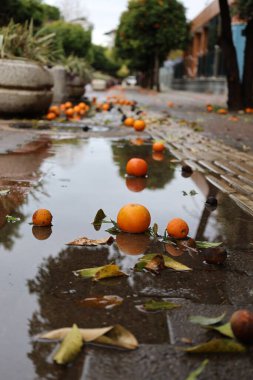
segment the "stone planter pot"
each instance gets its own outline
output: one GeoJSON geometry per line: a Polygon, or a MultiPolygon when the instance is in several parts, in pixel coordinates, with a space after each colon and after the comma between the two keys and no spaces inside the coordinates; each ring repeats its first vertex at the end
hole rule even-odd
{"type": "Polygon", "coordinates": [[[57,65],[50,69],[50,72],[53,78],[54,83],[53,92],[53,101],[51,101],[55,104],[63,103],[64,102],[68,99],[67,88],[67,75],[66,71],[64,67],[60,65],[57,65]]]}
{"type": "Polygon", "coordinates": [[[0,114],[11,115],[36,115],[45,113],[51,103],[53,94],[52,92],[53,82],[52,76],[46,68],[34,62],[27,60],[16,60],[0,59],[0,114]]]}
{"type": "Polygon", "coordinates": [[[71,100],[77,100],[81,98],[84,95],[85,91],[85,87],[84,89],[85,83],[85,81],[81,78],[77,76],[72,76],[69,74],[67,74],[66,80],[66,84],[67,98],[71,100]]]}

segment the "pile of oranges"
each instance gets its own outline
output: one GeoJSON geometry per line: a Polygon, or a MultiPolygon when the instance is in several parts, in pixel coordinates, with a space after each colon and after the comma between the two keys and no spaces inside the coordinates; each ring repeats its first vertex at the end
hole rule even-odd
{"type": "Polygon", "coordinates": [[[90,106],[84,102],[81,102],[74,106],[72,102],[66,102],[59,105],[60,106],[54,105],[53,105],[49,108],[48,112],[45,117],[48,121],[54,120],[60,117],[65,117],[66,119],[76,121],[74,120],[79,120],[84,117],[85,117],[88,112],[90,108],[90,106]]]}

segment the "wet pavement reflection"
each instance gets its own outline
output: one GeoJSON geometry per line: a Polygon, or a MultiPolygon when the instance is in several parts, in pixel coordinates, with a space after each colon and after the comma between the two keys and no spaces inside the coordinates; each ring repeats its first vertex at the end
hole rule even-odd
{"type": "MultiPolygon", "coordinates": [[[[241,210],[226,196],[211,186],[201,173],[195,172],[189,176],[182,176],[181,167],[168,152],[158,156],[153,154],[150,140],[123,140],[94,138],[85,140],[53,141],[50,147],[33,155],[16,156],[22,165],[11,164],[17,169],[9,178],[2,172],[1,188],[10,188],[10,193],[0,197],[0,255],[1,259],[0,296],[2,311],[0,315],[2,354],[0,360],[2,378],[6,380],[43,378],[48,379],[81,378],[85,351],[72,366],[64,370],[51,362],[54,345],[38,342],[35,336],[45,331],[61,327],[70,326],[75,323],[81,327],[99,327],[119,323],[135,334],[140,343],[170,343],[165,313],[144,313],[137,307],[148,299],[165,297],[185,298],[197,303],[216,304],[244,304],[253,302],[253,260],[251,243],[253,228],[252,219],[241,210]],[[223,241],[229,257],[221,266],[207,264],[202,254],[156,242],[147,235],[118,234],[111,247],[68,247],[64,244],[82,236],[96,239],[108,236],[105,230],[109,225],[102,225],[101,231],[95,231],[91,223],[98,209],[102,208],[109,218],[116,219],[118,211],[125,203],[141,203],[149,209],[153,223],[157,222],[161,235],[169,220],[178,217],[185,219],[190,227],[190,236],[197,240],[223,241]],[[150,273],[136,273],[132,270],[140,255],[153,252],[166,254],[192,268],[191,272],[176,272],[168,269],[157,276],[150,273]],[[114,261],[130,276],[97,281],[76,278],[72,272],[79,269],[104,265],[114,261]],[[144,178],[127,177],[125,171],[126,162],[133,156],[144,158],[149,166],[148,176],[144,178]],[[120,297],[124,301],[114,307],[102,310],[83,303],[84,298],[102,297],[109,295],[120,297]],[[48,228],[33,227],[30,223],[34,210],[44,207],[53,213],[53,226],[48,228]],[[215,196],[218,201],[218,208],[206,207],[205,202],[209,196],[215,196]],[[6,214],[21,218],[20,222],[6,223],[6,214]],[[9,359],[15,357],[15,364],[9,359]],[[20,185],[22,178],[27,181],[20,185]],[[190,196],[192,189],[196,194],[190,196]]],[[[3,158],[8,165],[8,156],[13,163],[13,155],[5,155],[3,158]]]]}

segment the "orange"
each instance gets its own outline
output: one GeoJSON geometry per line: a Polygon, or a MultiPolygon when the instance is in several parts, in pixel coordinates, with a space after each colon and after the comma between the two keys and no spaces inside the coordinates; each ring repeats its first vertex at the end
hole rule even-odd
{"type": "Polygon", "coordinates": [[[183,220],[179,218],[173,218],[168,224],[166,229],[168,234],[172,237],[176,238],[177,239],[181,239],[187,237],[189,230],[188,224],[183,220]]]}
{"type": "Polygon", "coordinates": [[[213,106],[209,104],[207,106],[206,104],[206,109],[208,112],[212,112],[213,110],[213,106]]]}
{"type": "Polygon", "coordinates": [[[46,209],[38,209],[38,210],[34,212],[32,219],[33,224],[36,226],[50,226],[52,221],[52,215],[50,211],[46,209]]]}
{"type": "Polygon", "coordinates": [[[161,152],[153,152],[152,155],[152,159],[156,161],[163,161],[165,157],[163,153],[161,152]]]}
{"type": "Polygon", "coordinates": [[[80,116],[84,116],[86,114],[86,110],[82,109],[80,109],[79,114],[80,116]]]}
{"type": "Polygon", "coordinates": [[[246,113],[253,113],[253,108],[247,107],[245,110],[246,113]]]}
{"type": "Polygon", "coordinates": [[[74,112],[79,113],[81,109],[79,105],[77,105],[73,108],[74,110],[74,112]]]}
{"type": "Polygon", "coordinates": [[[153,143],[152,148],[154,152],[163,152],[165,150],[165,146],[163,142],[157,141],[153,143]]]}
{"type": "Polygon", "coordinates": [[[174,103],[171,101],[170,101],[167,103],[168,107],[173,108],[174,107],[174,103]]]}
{"type": "Polygon", "coordinates": [[[118,226],[123,232],[136,233],[142,233],[146,231],[149,227],[151,221],[151,217],[149,212],[147,208],[143,205],[130,203],[122,207],[119,211],[117,217],[117,222],[118,226]]]}
{"type": "Polygon", "coordinates": [[[65,113],[68,117],[72,117],[74,114],[74,109],[72,108],[67,108],[65,112],[65,113]]]}
{"type": "Polygon", "coordinates": [[[223,115],[228,113],[229,112],[225,109],[221,108],[222,109],[218,109],[217,112],[218,114],[222,114],[223,115]]]}
{"type": "Polygon", "coordinates": [[[72,103],[71,102],[67,102],[63,105],[65,105],[65,108],[72,108],[72,103]]]}
{"type": "Polygon", "coordinates": [[[65,108],[65,104],[61,104],[60,106],[60,110],[63,111],[65,111],[66,107],[65,108]]]}
{"type": "Polygon", "coordinates": [[[54,120],[56,118],[56,114],[53,112],[49,112],[46,116],[47,120],[54,120]]]}
{"type": "Polygon", "coordinates": [[[147,184],[147,179],[143,177],[127,177],[126,180],[126,185],[129,190],[133,192],[139,192],[145,189],[147,184]]]}
{"type": "Polygon", "coordinates": [[[81,110],[85,110],[86,108],[86,104],[83,102],[81,102],[77,105],[79,106],[81,110]]]}
{"type": "Polygon", "coordinates": [[[142,234],[135,235],[122,232],[116,235],[116,242],[118,247],[121,252],[122,253],[128,255],[137,255],[144,254],[148,247],[150,243],[150,239],[148,235],[142,234]]]}
{"type": "Polygon", "coordinates": [[[111,106],[107,103],[104,103],[102,106],[103,111],[108,111],[110,107],[111,106]]]}
{"type": "Polygon", "coordinates": [[[124,125],[130,127],[132,127],[134,125],[134,121],[135,121],[133,118],[129,117],[124,120],[124,125]]]}
{"type": "Polygon", "coordinates": [[[60,114],[60,110],[58,106],[54,105],[49,108],[49,112],[51,112],[55,113],[55,115],[59,116],[60,114]]]}
{"type": "Polygon", "coordinates": [[[138,119],[140,120],[135,120],[133,126],[136,131],[143,131],[145,129],[146,125],[144,120],[138,119]]]}
{"type": "Polygon", "coordinates": [[[127,174],[131,176],[142,177],[146,175],[147,174],[148,166],[147,162],[143,159],[139,158],[132,158],[127,162],[126,169],[127,174]]]}

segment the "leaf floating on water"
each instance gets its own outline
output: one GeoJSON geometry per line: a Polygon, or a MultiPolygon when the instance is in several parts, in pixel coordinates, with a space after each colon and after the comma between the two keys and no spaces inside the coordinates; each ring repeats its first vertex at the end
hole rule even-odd
{"type": "Polygon", "coordinates": [[[229,339],[213,339],[208,342],[203,343],[189,348],[183,348],[183,350],[189,353],[236,353],[244,352],[246,351],[246,347],[239,343],[233,340],[229,339]]]}
{"type": "MultiPolygon", "coordinates": [[[[130,349],[134,349],[138,347],[138,342],[133,334],[121,325],[111,326],[102,328],[80,329],[79,330],[80,333],[84,342],[92,342],[104,344],[112,346],[117,346],[123,348],[130,349]]],[[[48,333],[42,335],[38,338],[45,339],[53,340],[60,339],[64,339],[67,335],[72,329],[70,328],[61,328],[63,329],[54,330],[48,333]]]]}
{"type": "Polygon", "coordinates": [[[166,310],[170,310],[172,309],[181,307],[181,305],[177,304],[167,301],[159,301],[151,300],[147,302],[143,305],[143,306],[145,310],[150,311],[166,310]]]}
{"type": "Polygon", "coordinates": [[[179,271],[188,271],[192,270],[192,269],[169,257],[164,255],[156,254],[148,254],[141,257],[135,266],[135,270],[140,271],[144,269],[150,269],[146,266],[157,256],[162,256],[164,262],[164,266],[168,268],[173,269],[179,271]]]}
{"type": "Polygon", "coordinates": [[[106,278],[116,277],[123,276],[127,276],[127,274],[121,271],[118,265],[114,264],[110,264],[103,267],[97,271],[94,277],[95,282],[96,281],[106,278]]]}
{"type": "Polygon", "coordinates": [[[214,325],[220,323],[224,318],[226,314],[226,312],[224,312],[224,313],[216,317],[212,317],[198,316],[190,316],[189,318],[190,322],[196,324],[200,324],[201,326],[205,326],[214,325]]]}
{"type": "Polygon", "coordinates": [[[192,196],[194,196],[198,194],[194,189],[192,190],[188,193],[192,196]]]}
{"type": "Polygon", "coordinates": [[[236,338],[235,337],[231,328],[231,326],[230,322],[227,323],[220,326],[211,325],[207,326],[206,327],[211,330],[214,330],[225,336],[234,339],[232,338],[236,338]]]}
{"type": "Polygon", "coordinates": [[[83,246],[90,246],[107,245],[105,244],[109,245],[113,243],[114,239],[112,236],[109,237],[101,239],[95,239],[95,240],[87,238],[88,237],[82,237],[66,244],[66,245],[83,246]]]}
{"type": "Polygon", "coordinates": [[[116,295],[104,295],[106,296],[91,297],[80,300],[78,303],[82,305],[82,306],[96,308],[101,308],[110,309],[122,304],[123,300],[124,299],[116,295]]]}
{"type": "Polygon", "coordinates": [[[183,196],[187,196],[188,194],[186,191],[182,191],[183,196]]]}
{"type": "Polygon", "coordinates": [[[93,224],[96,231],[99,231],[103,222],[103,220],[104,220],[106,216],[103,210],[101,209],[99,209],[96,214],[93,222],[91,223],[93,224]]]}
{"type": "Polygon", "coordinates": [[[198,377],[204,370],[209,361],[210,360],[207,359],[203,360],[198,368],[190,373],[185,380],[197,380],[198,377]]]}
{"type": "Polygon", "coordinates": [[[113,235],[116,235],[120,233],[121,232],[120,229],[114,226],[106,230],[105,231],[113,235]]]}
{"type": "Polygon", "coordinates": [[[115,325],[114,327],[105,334],[97,338],[94,342],[107,345],[110,345],[132,350],[137,348],[138,346],[138,342],[134,335],[129,331],[122,326],[120,325],[115,325]]]}
{"type": "Polygon", "coordinates": [[[163,255],[158,255],[160,254],[156,255],[155,255],[151,260],[147,262],[144,268],[156,274],[158,274],[162,271],[161,270],[165,269],[164,260],[163,255]]]}
{"type": "Polygon", "coordinates": [[[15,223],[20,221],[21,219],[19,217],[15,217],[8,215],[6,215],[6,219],[8,223],[15,223]]]}
{"type": "Polygon", "coordinates": [[[73,272],[76,276],[79,276],[85,278],[90,278],[94,277],[97,272],[104,267],[102,266],[100,267],[87,268],[83,269],[77,270],[73,272]]]}
{"type": "Polygon", "coordinates": [[[0,196],[4,196],[8,194],[10,191],[9,189],[3,189],[5,190],[0,190],[0,196]]]}
{"type": "Polygon", "coordinates": [[[208,248],[212,248],[220,246],[220,245],[224,243],[222,242],[216,242],[200,241],[196,241],[196,244],[197,248],[203,249],[208,248]]]}
{"type": "Polygon", "coordinates": [[[83,341],[82,336],[77,326],[77,325],[74,324],[71,330],[66,335],[54,357],[54,360],[59,364],[66,364],[73,361],[80,351],[83,345],[83,341]]]}
{"type": "Polygon", "coordinates": [[[166,267],[169,268],[173,269],[177,271],[190,271],[193,269],[189,267],[169,257],[165,256],[164,257],[164,262],[166,267]]]}

